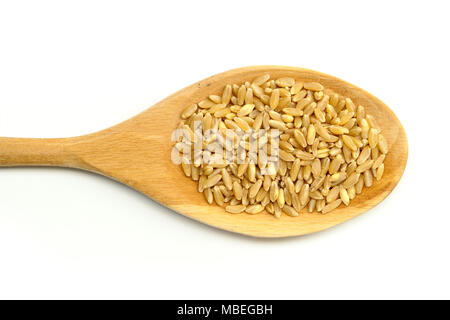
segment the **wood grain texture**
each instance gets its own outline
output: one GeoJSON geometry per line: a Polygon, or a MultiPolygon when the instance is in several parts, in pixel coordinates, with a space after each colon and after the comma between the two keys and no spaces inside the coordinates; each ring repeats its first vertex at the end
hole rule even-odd
{"type": "Polygon", "coordinates": [[[370,209],[386,198],[400,180],[407,162],[408,146],[405,132],[400,122],[395,115],[383,102],[360,88],[334,77],[311,70],[292,67],[266,66],[256,66],[237,69],[225,72],[196,83],[172,95],[140,114],[114,127],[92,134],[80,137],[57,139],[36,139],[0,138],[0,166],[56,166],[77,168],[94,172],[104,175],[126,184],[168,207],[188,217],[219,228],[256,237],[283,237],[307,234],[323,230],[348,220],[370,209]],[[173,145],[171,134],[179,122],[181,111],[189,104],[198,102],[211,94],[220,94],[226,84],[251,80],[264,73],[269,73],[272,78],[288,76],[305,81],[318,81],[328,88],[344,96],[349,97],[356,103],[364,105],[368,113],[375,117],[389,145],[389,152],[385,161],[385,172],[381,181],[375,181],[372,187],[364,189],[363,193],[352,200],[349,207],[342,206],[327,215],[303,212],[299,217],[283,216],[277,219],[265,212],[257,215],[237,214],[226,213],[223,208],[207,204],[202,194],[198,193],[196,183],[185,177],[180,167],[171,162],[171,150],[173,145]]]}

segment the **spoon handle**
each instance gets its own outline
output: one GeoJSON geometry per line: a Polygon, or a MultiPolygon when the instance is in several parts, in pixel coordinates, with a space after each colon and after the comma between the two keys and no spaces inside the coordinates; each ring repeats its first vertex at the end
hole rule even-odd
{"type": "Polygon", "coordinates": [[[52,166],[77,167],[78,160],[71,154],[65,151],[65,145],[66,139],[50,139],[28,138],[0,138],[0,166],[52,166]]]}

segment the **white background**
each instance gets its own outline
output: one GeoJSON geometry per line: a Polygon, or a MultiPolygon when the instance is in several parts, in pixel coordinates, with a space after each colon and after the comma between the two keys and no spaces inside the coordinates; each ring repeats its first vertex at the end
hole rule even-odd
{"type": "Polygon", "coordinates": [[[450,26],[446,1],[226,1],[0,1],[0,136],[21,137],[62,137],[86,134],[114,125],[138,113],[172,93],[198,80],[229,69],[250,65],[269,64],[305,67],[334,75],[368,90],[390,106],[402,122],[408,135],[410,152],[405,174],[396,189],[382,204],[350,222],[314,235],[278,240],[254,239],[217,230],[192,221],[168,210],[129,188],[99,176],[73,170],[49,168],[20,168],[0,169],[0,298],[265,298],[269,299],[332,298],[450,298],[450,261],[448,249],[450,238],[450,212],[448,203],[449,61],[448,32],[450,26]]]}

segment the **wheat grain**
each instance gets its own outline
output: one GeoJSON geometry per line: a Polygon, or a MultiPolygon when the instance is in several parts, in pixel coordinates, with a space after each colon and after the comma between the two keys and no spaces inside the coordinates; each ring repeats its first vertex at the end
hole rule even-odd
{"type": "Polygon", "coordinates": [[[240,213],[246,210],[246,206],[242,205],[228,205],[230,206],[226,206],[225,209],[227,212],[234,213],[240,213]]]}
{"type": "Polygon", "coordinates": [[[302,206],[305,206],[307,203],[309,199],[309,184],[303,184],[303,185],[300,192],[299,199],[302,206]]]}
{"type": "Polygon", "coordinates": [[[337,208],[342,202],[341,198],[330,203],[323,207],[323,209],[321,210],[323,214],[329,213],[331,211],[337,208]]]}
{"type": "Polygon", "coordinates": [[[204,185],[204,188],[209,188],[214,186],[222,179],[222,175],[220,174],[211,174],[209,178],[207,180],[204,185]]]}
{"type": "Polygon", "coordinates": [[[364,185],[367,187],[371,187],[373,183],[373,176],[371,171],[369,170],[365,170],[363,174],[364,178],[364,185]]]}
{"type": "Polygon", "coordinates": [[[264,75],[262,75],[253,80],[253,82],[252,83],[258,86],[260,86],[267,82],[270,78],[270,75],[266,74],[264,75]]]}
{"type": "Polygon", "coordinates": [[[386,141],[383,135],[380,134],[378,138],[378,148],[381,153],[386,154],[388,153],[388,146],[386,141]]]}
{"type": "Polygon", "coordinates": [[[376,173],[376,180],[381,180],[382,177],[384,172],[384,163],[382,164],[377,168],[376,173]]]}
{"type": "Polygon", "coordinates": [[[283,212],[284,212],[288,215],[292,217],[297,217],[299,215],[296,209],[295,209],[290,206],[286,205],[282,208],[283,212]]]}
{"type": "Polygon", "coordinates": [[[250,187],[249,192],[249,197],[252,198],[256,196],[260,189],[262,185],[262,179],[259,179],[250,187]]]}
{"type": "Polygon", "coordinates": [[[255,205],[251,205],[246,208],[245,211],[246,212],[250,214],[256,214],[261,212],[265,209],[264,208],[262,205],[258,204],[253,204],[255,205]]]}
{"type": "Polygon", "coordinates": [[[307,82],[309,83],[304,83],[304,85],[303,85],[305,89],[313,91],[321,91],[325,88],[319,83],[317,82],[307,82]]]}
{"type": "Polygon", "coordinates": [[[371,148],[368,146],[367,146],[363,148],[363,149],[360,153],[358,158],[357,159],[357,164],[360,165],[365,162],[370,157],[371,153],[371,148]]]}
{"type": "Polygon", "coordinates": [[[374,161],[375,160],[367,160],[367,161],[363,163],[359,166],[357,167],[356,171],[357,173],[361,173],[373,167],[374,161]]]}
{"type": "Polygon", "coordinates": [[[343,187],[347,189],[348,188],[356,184],[359,178],[360,174],[355,172],[354,171],[343,183],[343,187]]]}
{"type": "Polygon", "coordinates": [[[215,201],[217,205],[222,206],[224,205],[224,198],[221,192],[219,187],[217,186],[215,186],[212,191],[213,192],[213,196],[215,201]]]}
{"type": "Polygon", "coordinates": [[[207,204],[212,204],[214,200],[213,195],[213,194],[210,188],[205,188],[203,192],[206,200],[209,203],[207,204]]]}
{"type": "Polygon", "coordinates": [[[284,208],[283,207],[285,203],[285,194],[284,189],[281,189],[280,187],[277,199],[277,203],[280,208],[284,208]]]}
{"type": "Polygon", "coordinates": [[[207,203],[223,206],[227,212],[238,214],[244,212],[255,214],[264,210],[278,218],[284,213],[295,218],[303,208],[310,212],[316,211],[326,213],[337,208],[341,204],[350,205],[351,200],[382,178],[385,168],[384,162],[388,151],[388,144],[374,118],[360,105],[348,97],[343,97],[325,88],[318,82],[302,82],[290,77],[282,77],[271,80],[267,73],[249,82],[226,85],[221,93],[209,95],[196,104],[192,104],[183,109],[180,116],[181,121],[177,128],[182,129],[183,134],[175,144],[173,149],[183,155],[186,150],[193,150],[193,156],[182,156],[181,166],[184,174],[198,184],[198,191],[203,193],[207,203]],[[230,130],[233,144],[228,162],[222,163],[224,159],[216,150],[224,146],[226,133],[230,130]],[[268,135],[259,138],[253,130],[265,129],[268,135]],[[278,149],[271,150],[273,138],[278,139],[278,149]],[[261,151],[265,151],[270,161],[261,159],[261,151]],[[258,142],[255,150],[250,142],[250,137],[258,142]],[[218,130],[217,133],[207,134],[210,130],[218,130]],[[200,150],[194,148],[200,140],[200,150]]]}
{"type": "Polygon", "coordinates": [[[340,189],[340,198],[345,205],[348,206],[350,202],[349,194],[348,193],[346,189],[342,187],[340,189]]]}

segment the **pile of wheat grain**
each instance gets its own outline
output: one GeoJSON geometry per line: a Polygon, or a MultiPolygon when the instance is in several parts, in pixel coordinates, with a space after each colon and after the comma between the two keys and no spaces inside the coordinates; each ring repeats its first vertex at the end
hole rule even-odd
{"type": "MultiPolygon", "coordinates": [[[[367,114],[361,105],[356,106],[350,98],[346,98],[327,90],[319,82],[304,83],[288,77],[271,80],[269,75],[262,75],[250,83],[226,85],[221,96],[212,95],[196,104],[187,107],[182,113],[179,128],[186,131],[188,139],[180,139],[176,146],[180,151],[185,147],[194,149],[194,123],[200,123],[203,132],[214,128],[224,133],[226,129],[246,131],[265,129],[269,132],[274,129],[279,130],[279,160],[276,168],[272,163],[262,163],[257,159],[252,162],[248,142],[241,142],[241,146],[245,149],[243,163],[207,163],[194,161],[195,153],[181,164],[185,175],[198,182],[198,191],[203,192],[207,203],[225,207],[226,212],[257,214],[264,210],[278,218],[283,213],[296,217],[303,208],[325,214],[337,208],[342,204],[347,205],[366,187],[372,186],[374,179],[379,180],[383,177],[385,157],[388,151],[387,143],[373,117],[367,114]],[[268,174],[262,174],[264,168],[268,174]]],[[[203,139],[201,149],[208,152],[210,146],[224,143],[213,139],[203,139]]]]}

